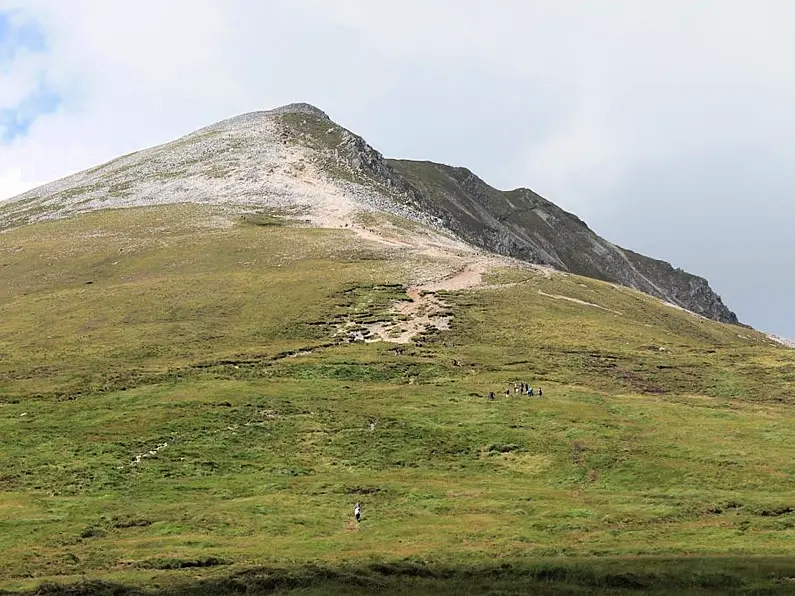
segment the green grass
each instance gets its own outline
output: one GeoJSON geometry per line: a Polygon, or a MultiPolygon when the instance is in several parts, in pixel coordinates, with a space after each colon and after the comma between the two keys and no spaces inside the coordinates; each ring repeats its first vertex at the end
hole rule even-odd
{"type": "Polygon", "coordinates": [[[528,270],[499,270],[488,279],[497,289],[443,293],[454,316],[451,331],[430,333],[400,351],[385,343],[343,343],[335,333],[345,320],[360,324],[387,319],[415,264],[386,250],[359,243],[348,232],[290,227],[267,213],[215,227],[211,207],[173,206],[139,210],[115,210],[22,228],[0,235],[0,572],[0,588],[16,593],[74,588],[75,593],[264,593],[275,590],[317,594],[416,593],[790,593],[795,575],[795,490],[795,413],[792,409],[795,357],[754,332],[705,321],[627,289],[568,275],[545,276],[528,270]],[[499,396],[515,380],[543,386],[544,399],[499,396]],[[363,502],[363,522],[357,525],[351,515],[354,502],[363,502]]]}

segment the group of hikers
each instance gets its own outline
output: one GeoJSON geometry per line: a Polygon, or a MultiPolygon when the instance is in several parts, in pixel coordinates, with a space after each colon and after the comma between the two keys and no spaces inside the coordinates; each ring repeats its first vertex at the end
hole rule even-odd
{"type": "MultiPolygon", "coordinates": [[[[512,388],[509,384],[505,391],[506,397],[510,397],[512,392],[520,396],[527,395],[525,396],[531,397],[535,396],[542,397],[543,393],[541,386],[535,389],[531,386],[523,382],[513,382],[513,392],[512,388]]],[[[488,400],[495,400],[495,394],[492,390],[489,394],[488,400]]]]}

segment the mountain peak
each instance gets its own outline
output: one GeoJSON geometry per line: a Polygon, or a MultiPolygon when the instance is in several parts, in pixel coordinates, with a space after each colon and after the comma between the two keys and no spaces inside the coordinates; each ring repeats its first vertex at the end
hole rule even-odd
{"type": "Polygon", "coordinates": [[[267,111],[268,114],[303,114],[310,115],[322,118],[326,120],[330,120],[329,116],[324,112],[315,106],[311,104],[303,102],[298,102],[281,106],[267,111]]]}

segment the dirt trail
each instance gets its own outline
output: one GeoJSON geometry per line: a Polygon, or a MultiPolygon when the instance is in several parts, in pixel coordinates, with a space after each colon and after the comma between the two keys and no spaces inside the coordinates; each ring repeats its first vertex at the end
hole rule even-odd
{"type": "Polygon", "coordinates": [[[344,228],[355,234],[358,240],[376,243],[389,248],[404,251],[407,260],[416,260],[418,267],[411,273],[416,282],[406,289],[408,300],[396,302],[390,312],[391,320],[365,325],[363,329],[351,321],[341,324],[338,334],[346,335],[354,341],[376,342],[381,341],[400,344],[405,344],[429,331],[449,329],[451,322],[450,305],[436,294],[440,291],[456,291],[476,287],[495,288],[503,285],[483,285],[483,275],[492,268],[516,265],[517,261],[509,258],[486,254],[456,238],[429,228],[405,229],[396,227],[387,220],[365,226],[357,220],[362,208],[339,193],[329,192],[324,201],[314,206],[309,221],[316,226],[330,228],[344,228]]]}
{"type": "Polygon", "coordinates": [[[558,300],[563,300],[567,301],[584,306],[588,306],[596,308],[610,312],[618,315],[622,315],[622,313],[618,311],[593,303],[585,301],[575,298],[561,295],[557,294],[550,294],[540,290],[538,290],[538,294],[551,298],[558,300]]]}
{"type": "Polygon", "coordinates": [[[427,292],[446,291],[452,291],[476,287],[482,285],[482,276],[490,267],[494,263],[489,263],[489,259],[485,258],[467,264],[461,269],[455,273],[439,280],[426,283],[418,287],[419,290],[427,292]]]}
{"type": "Polygon", "coordinates": [[[410,300],[397,303],[392,310],[395,321],[376,323],[368,326],[367,342],[380,341],[403,344],[428,331],[449,329],[452,317],[449,311],[449,305],[435,293],[439,291],[455,291],[479,286],[482,282],[482,275],[489,269],[488,259],[469,263],[451,275],[419,285],[408,287],[406,293],[410,300]]]}
{"type": "Polygon", "coordinates": [[[402,344],[408,343],[424,332],[449,329],[451,320],[449,305],[435,294],[439,291],[452,291],[481,286],[483,274],[494,266],[506,265],[505,259],[485,255],[473,247],[457,239],[430,229],[411,231],[396,228],[386,221],[366,226],[356,222],[356,207],[336,196],[336,200],[329,200],[315,210],[310,219],[313,225],[330,228],[344,228],[354,233],[360,240],[406,251],[406,259],[424,263],[411,273],[416,282],[407,288],[406,293],[409,299],[395,303],[391,310],[392,320],[365,325],[363,330],[351,321],[342,324],[338,333],[346,335],[356,341],[374,342],[379,341],[402,344]]]}
{"type": "Polygon", "coordinates": [[[365,341],[369,342],[380,341],[402,344],[408,343],[415,337],[421,334],[435,329],[442,330],[449,329],[451,317],[448,313],[448,305],[434,294],[430,293],[424,293],[415,287],[408,290],[407,294],[411,300],[398,303],[392,308],[392,313],[397,319],[393,322],[384,322],[372,324],[368,326],[369,333],[365,341]]]}

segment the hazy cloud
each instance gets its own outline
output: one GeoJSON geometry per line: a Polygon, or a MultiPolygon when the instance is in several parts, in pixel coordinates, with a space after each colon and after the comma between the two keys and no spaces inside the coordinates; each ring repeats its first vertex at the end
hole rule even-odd
{"type": "Polygon", "coordinates": [[[795,52],[795,4],[782,0],[751,3],[727,0],[636,2],[406,0],[396,3],[356,0],[184,1],[0,0],[0,198],[139,148],[166,141],[224,117],[295,101],[311,101],[388,155],[441,161],[469,167],[500,188],[528,186],[577,214],[608,239],[706,276],[743,321],[795,337],[795,324],[788,305],[795,288],[791,265],[795,239],[792,233],[795,143],[795,72],[788,63],[795,52]]]}

